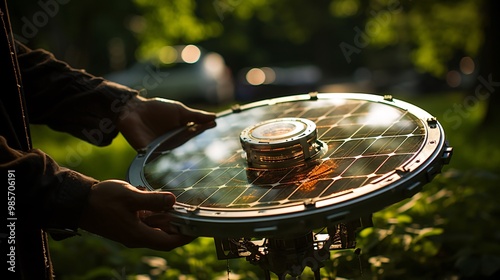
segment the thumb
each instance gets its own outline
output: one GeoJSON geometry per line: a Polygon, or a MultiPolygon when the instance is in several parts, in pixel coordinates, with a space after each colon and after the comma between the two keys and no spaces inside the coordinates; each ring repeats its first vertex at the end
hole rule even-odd
{"type": "Polygon", "coordinates": [[[215,120],[216,116],[214,113],[204,111],[195,109],[189,108],[184,105],[181,110],[182,110],[181,114],[183,119],[187,122],[192,122],[200,124],[212,122],[215,120]]]}
{"type": "Polygon", "coordinates": [[[135,210],[148,210],[156,212],[171,210],[176,200],[175,197],[172,193],[168,192],[155,192],[141,191],[136,193],[134,200],[134,206],[135,210]]]}

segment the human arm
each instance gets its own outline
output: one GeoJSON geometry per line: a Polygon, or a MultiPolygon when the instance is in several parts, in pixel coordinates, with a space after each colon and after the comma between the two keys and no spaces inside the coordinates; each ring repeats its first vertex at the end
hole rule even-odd
{"type": "Polygon", "coordinates": [[[90,74],[84,70],[73,68],[66,63],[55,58],[53,54],[41,49],[33,50],[16,41],[18,57],[30,123],[35,124],[45,124],[55,130],[69,133],[74,136],[97,146],[104,146],[109,145],[119,132],[115,124],[117,119],[124,109],[124,105],[133,97],[138,95],[137,91],[90,74]]]}
{"type": "Polygon", "coordinates": [[[157,98],[144,98],[139,96],[137,91],[89,74],[82,70],[72,68],[64,62],[58,60],[49,52],[42,50],[32,50],[18,43],[19,55],[19,61],[23,78],[31,123],[46,124],[55,130],[67,132],[83,140],[99,146],[109,145],[113,139],[120,131],[135,150],[143,148],[157,137],[171,130],[185,125],[190,122],[197,123],[207,123],[215,121],[215,114],[190,108],[181,103],[176,101],[157,98]]]}
{"type": "MultiPolygon", "coordinates": [[[[138,96],[136,91],[104,80],[68,66],[63,62],[57,60],[49,53],[42,50],[32,51],[26,48],[20,52],[20,64],[24,82],[27,102],[31,123],[44,123],[57,130],[68,132],[77,137],[99,146],[108,145],[120,130],[134,148],[139,149],[144,147],[155,138],[172,129],[183,126],[191,122],[205,123],[214,121],[214,114],[191,109],[178,102],[161,99],[146,99],[138,96]]],[[[144,206],[142,210],[125,198],[139,196],[144,198],[152,196],[165,196],[159,192],[146,194],[122,181],[104,181],[92,185],[86,194],[87,204],[79,209],[78,226],[84,229],[132,247],[145,247],[168,250],[189,242],[192,238],[169,232],[167,215],[160,212],[148,217],[137,218],[138,211],[155,211],[155,205],[152,210],[144,206]]]]}
{"type": "Polygon", "coordinates": [[[22,224],[22,228],[43,229],[50,233],[54,239],[59,240],[76,234],[79,228],[121,243],[129,248],[141,247],[167,251],[190,242],[194,238],[177,234],[169,229],[168,216],[163,212],[170,209],[175,201],[175,197],[169,192],[148,192],[139,190],[123,181],[115,180],[107,180],[101,182],[72,170],[61,167],[52,159],[41,151],[36,149],[24,152],[10,148],[4,138],[0,136],[0,172],[4,178],[12,177],[12,186],[10,191],[14,200],[12,211],[13,216],[22,224]]]}
{"type": "MultiPolygon", "coordinates": [[[[24,152],[11,148],[4,137],[0,137],[0,171],[5,179],[11,174],[13,187],[8,190],[13,198],[11,215],[27,228],[35,228],[65,232],[70,235],[76,233],[82,211],[87,203],[87,198],[91,187],[99,181],[74,171],[61,167],[51,158],[41,151],[36,149],[24,152]]],[[[57,239],[65,237],[56,233],[53,237],[57,239]]]]}

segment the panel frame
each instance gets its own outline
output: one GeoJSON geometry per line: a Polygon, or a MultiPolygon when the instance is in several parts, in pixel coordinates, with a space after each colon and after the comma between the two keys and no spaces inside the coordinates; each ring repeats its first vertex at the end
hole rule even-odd
{"type": "MultiPolygon", "coordinates": [[[[372,94],[350,93],[314,93],[296,95],[265,100],[235,107],[221,112],[217,114],[217,119],[233,114],[259,107],[298,101],[345,100],[359,100],[373,102],[395,107],[406,111],[420,120],[425,128],[425,142],[418,153],[396,169],[359,188],[347,190],[333,197],[326,199],[305,201],[299,204],[283,205],[262,209],[219,208],[193,207],[177,203],[169,213],[172,219],[171,226],[180,233],[193,236],[222,237],[239,237],[243,236],[256,237],[291,236],[316,228],[333,225],[346,220],[357,218],[382,209],[394,203],[414,195],[441,170],[446,161],[447,147],[443,128],[433,116],[419,107],[397,99],[372,94]]],[[[154,192],[144,176],[144,167],[152,151],[159,147],[165,140],[176,136],[190,127],[185,127],[166,134],[153,141],[149,146],[132,161],[128,173],[128,180],[132,185],[145,187],[154,192]]]]}

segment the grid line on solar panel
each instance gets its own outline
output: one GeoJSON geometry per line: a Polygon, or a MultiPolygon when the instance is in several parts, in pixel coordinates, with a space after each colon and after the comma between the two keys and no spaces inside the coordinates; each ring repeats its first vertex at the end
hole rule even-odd
{"type": "MultiPolygon", "coordinates": [[[[267,188],[260,186],[255,187],[242,186],[230,187],[206,188],[200,192],[207,194],[195,197],[180,195],[178,202],[192,206],[211,207],[221,208],[219,207],[243,208],[250,205],[252,208],[259,207],[267,207],[273,205],[280,205],[294,203],[299,203],[305,199],[324,198],[329,198],[341,195],[347,193],[351,190],[364,185],[366,181],[375,179],[377,176],[354,176],[350,177],[333,179],[323,179],[311,185],[311,182],[295,183],[291,183],[267,188]]],[[[194,191],[189,189],[187,192],[194,191]]]]}
{"type": "MultiPolygon", "coordinates": [[[[265,193],[261,195],[261,198],[256,200],[267,205],[272,201],[282,204],[290,203],[298,200],[308,198],[314,198],[326,192],[326,188],[330,185],[325,183],[334,180],[322,178],[318,179],[308,174],[304,179],[295,182],[294,180],[284,180],[284,177],[280,179],[287,183],[266,184],[262,185],[256,184],[252,187],[258,187],[262,189],[268,189],[265,193]]],[[[229,184],[215,188],[206,186],[206,190],[211,190],[208,192],[201,192],[207,195],[203,200],[203,195],[199,196],[197,201],[199,206],[212,207],[225,207],[231,204],[236,205],[236,201],[235,192],[238,187],[233,185],[229,184]],[[223,193],[223,198],[226,202],[220,204],[220,197],[223,193]],[[231,198],[228,201],[227,197],[231,198]]],[[[341,177],[337,176],[336,181],[343,180],[347,178],[363,178],[363,183],[369,178],[373,179],[375,170],[370,171],[360,175],[361,171],[354,174],[345,174],[341,177]]],[[[185,203],[194,203],[195,200],[185,200],[181,194],[178,202],[185,203]]],[[[383,156],[372,157],[381,161],[385,159],[383,156]]],[[[351,185],[349,189],[359,187],[359,185],[351,185]]],[[[376,163],[375,169],[380,165],[376,163]]],[[[254,208],[258,204],[253,203],[254,208]]],[[[338,191],[345,191],[344,188],[338,191]]],[[[245,187],[244,185],[240,185],[239,187],[245,187]]]]}
{"type": "MultiPolygon", "coordinates": [[[[307,196],[303,195],[304,198],[314,198],[315,195],[310,195],[316,193],[325,193],[325,186],[322,187],[318,182],[325,182],[333,179],[305,179],[307,180],[296,182],[291,182],[282,184],[278,183],[274,186],[268,185],[253,185],[254,189],[256,187],[263,189],[269,189],[261,197],[260,202],[270,202],[271,197],[277,202],[281,201],[280,204],[287,203],[283,200],[294,200],[293,195],[290,199],[287,197],[294,193],[303,191],[305,187],[309,191],[307,196]],[[286,191],[282,189],[286,187],[286,191]]],[[[203,195],[198,194],[200,200],[196,201],[201,205],[208,206],[208,203],[204,203],[208,200],[217,192],[216,196],[230,190],[218,190],[227,188],[234,185],[228,183],[225,185],[217,188],[211,187],[205,187],[205,192],[201,192],[202,194],[206,194],[203,200],[203,195]]],[[[337,176],[337,180],[343,180],[347,178],[364,178],[363,183],[367,178],[374,177],[373,175],[374,169],[369,172],[364,172],[368,174],[359,174],[363,172],[355,172],[354,174],[348,173],[349,174],[344,173],[341,177],[337,176]]],[[[212,203],[209,205],[221,207],[231,204],[239,204],[234,202],[229,203],[227,201],[226,204],[212,203]]],[[[181,194],[179,201],[183,203],[194,203],[194,200],[185,201],[181,194]]],[[[384,161],[386,157],[380,156],[372,157],[371,159],[375,158],[380,161],[384,161]]],[[[377,163],[373,168],[377,169],[382,165],[377,163]]],[[[359,185],[353,185],[349,188],[354,188],[359,187],[359,185]]],[[[246,184],[241,184],[240,187],[246,187],[246,184]]],[[[199,188],[193,187],[197,189],[199,188]]]]}
{"type": "Polygon", "coordinates": [[[347,100],[343,102],[316,102],[306,101],[279,103],[271,107],[266,106],[253,108],[237,114],[228,115],[218,121],[218,127],[207,131],[204,137],[198,137],[170,153],[165,153],[148,163],[146,179],[155,188],[174,192],[178,197],[178,202],[190,206],[224,208],[257,208],[301,202],[305,199],[325,199],[338,196],[360,187],[389,172],[411,159],[420,148],[425,138],[422,122],[404,110],[383,104],[356,100],[347,100]],[[322,158],[311,163],[283,169],[255,169],[247,168],[239,146],[239,132],[250,125],[266,120],[285,117],[308,118],[316,123],[319,139],[328,144],[328,150],[322,158]],[[230,151],[218,150],[218,154],[207,152],[212,145],[225,147],[230,151]],[[175,162],[188,162],[182,164],[175,162]]]}

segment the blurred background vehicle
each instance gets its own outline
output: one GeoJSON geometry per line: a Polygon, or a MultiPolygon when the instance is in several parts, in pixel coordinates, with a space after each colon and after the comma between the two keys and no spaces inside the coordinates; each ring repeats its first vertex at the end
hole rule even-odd
{"type": "Polygon", "coordinates": [[[165,46],[159,50],[157,57],[147,60],[138,62],[127,69],[115,72],[105,75],[106,79],[131,87],[140,91],[142,96],[153,97],[160,97],[177,100],[187,103],[196,103],[223,104],[234,100],[234,90],[231,72],[226,65],[223,57],[219,54],[214,52],[210,52],[194,45],[179,45],[175,46],[165,46]]]}

